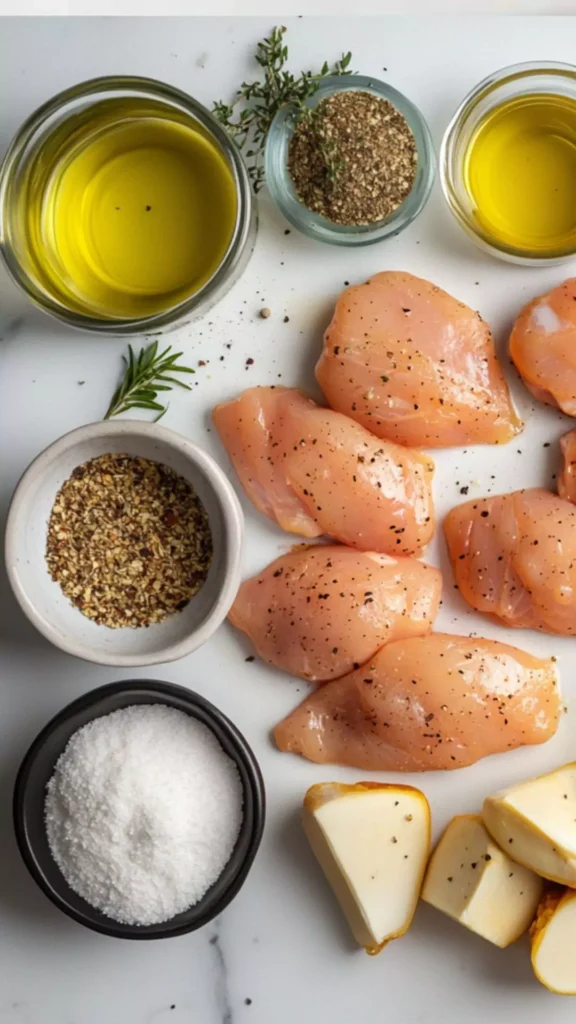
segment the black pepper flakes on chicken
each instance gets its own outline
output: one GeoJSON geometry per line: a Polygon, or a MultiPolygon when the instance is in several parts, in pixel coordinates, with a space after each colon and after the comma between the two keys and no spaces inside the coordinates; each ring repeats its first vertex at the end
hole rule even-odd
{"type": "Polygon", "coordinates": [[[488,326],[475,311],[431,283],[403,272],[382,272],[360,286],[348,288],[339,299],[324,338],[324,349],[316,368],[316,377],[331,407],[350,416],[379,437],[415,447],[446,447],[470,444],[505,444],[523,427],[513,407],[488,326]]]}
{"type": "Polygon", "coordinates": [[[576,508],[569,502],[544,489],[528,489],[463,503],[452,510],[445,521],[445,531],[457,585],[464,599],[476,610],[489,614],[508,626],[534,629],[565,636],[576,636],[576,508]]]}
{"type": "Polygon", "coordinates": [[[301,547],[277,559],[256,576],[242,584],[229,615],[230,622],[249,636],[256,650],[265,661],[293,675],[316,682],[336,679],[370,660],[383,645],[392,641],[428,633],[438,612],[441,590],[440,571],[411,557],[393,558],[389,556],[360,552],[341,546],[301,547]]]}
{"type": "Polygon", "coordinates": [[[541,659],[510,646],[495,641],[432,633],[426,636],[391,642],[358,671],[320,687],[275,728],[274,738],[281,751],[297,753],[316,763],[335,763],[369,771],[402,771],[449,770],[469,765],[488,755],[525,745],[543,743],[555,733],[561,713],[555,667],[552,659],[541,659]],[[511,696],[506,705],[507,720],[502,717],[500,696],[503,686],[511,696]]]}
{"type": "Polygon", "coordinates": [[[319,406],[297,389],[262,387],[246,390],[236,399],[215,408],[213,420],[247,494],[259,510],[288,531],[311,539],[325,535],[355,548],[399,555],[420,553],[434,534],[434,513],[432,493],[433,463],[429,455],[378,439],[348,417],[319,406]]]}
{"type": "Polygon", "coordinates": [[[530,302],[522,309],[515,322],[510,336],[509,349],[511,358],[528,389],[535,398],[544,403],[558,408],[568,415],[576,416],[576,370],[573,355],[576,338],[576,277],[572,277],[530,302]]]}

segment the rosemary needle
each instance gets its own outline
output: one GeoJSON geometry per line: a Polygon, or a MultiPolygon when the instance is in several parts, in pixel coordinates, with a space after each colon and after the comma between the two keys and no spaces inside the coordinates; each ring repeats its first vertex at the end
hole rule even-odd
{"type": "Polygon", "coordinates": [[[114,393],[104,419],[108,419],[135,408],[152,410],[158,413],[154,420],[155,423],[164,416],[168,407],[158,401],[158,393],[171,391],[174,385],[190,390],[190,386],[172,375],[176,373],[195,373],[193,369],[176,364],[182,353],[171,353],[171,345],[158,355],[158,342],[154,341],[146,348],[142,348],[137,358],[130,344],[128,357],[122,356],[125,366],[124,378],[114,393]]]}

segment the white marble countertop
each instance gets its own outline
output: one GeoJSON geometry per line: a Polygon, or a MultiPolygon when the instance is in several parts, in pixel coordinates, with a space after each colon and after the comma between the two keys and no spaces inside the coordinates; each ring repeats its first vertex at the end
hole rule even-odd
{"type": "MultiPolygon", "coordinates": [[[[193,935],[163,942],[125,943],[91,933],[58,913],[37,889],[20,862],[11,831],[11,791],[15,772],[28,743],[55,711],[86,690],[132,673],[99,668],[60,654],[33,630],[14,603],[2,569],[0,577],[0,1024],[333,1024],[375,1019],[403,1024],[504,1021],[561,1024],[573,1020],[573,1003],[549,994],[532,979],[525,941],[501,952],[422,905],[410,934],[373,959],[353,947],[342,918],[300,830],[299,809],[306,786],[326,778],[356,779],[357,772],[315,766],[275,751],[268,730],[302,697],[304,685],[245,659],[248,650],[228,626],[190,658],[140,674],[190,685],[219,705],[245,732],[260,759],[267,784],[269,808],[264,843],[248,882],[220,921],[193,935]]],[[[452,223],[437,189],[424,214],[405,234],[389,243],[353,252],[317,245],[292,232],[263,198],[258,246],[244,278],[206,320],[184,328],[176,339],[189,361],[205,360],[192,394],[175,394],[165,423],[198,441],[227,465],[207,420],[210,406],[246,385],[275,382],[308,384],[332,303],[345,281],[361,281],[375,271],[396,266],[428,277],[482,311],[502,341],[512,316],[527,298],[567,275],[562,269],[527,270],[498,263],[477,252],[452,223]],[[263,302],[273,310],[268,321],[256,316],[263,302]]],[[[30,110],[64,87],[100,74],[133,73],[165,79],[206,103],[229,94],[248,72],[252,45],[272,27],[267,19],[23,19],[0,23],[0,154],[30,110]]],[[[464,92],[499,66],[527,59],[574,60],[576,19],[434,20],[288,19],[291,60],[296,68],[314,65],[352,49],[354,69],[388,80],[420,105],[437,139],[464,92]]],[[[4,277],[0,278],[0,518],[20,473],[44,446],[72,427],[101,417],[118,373],[124,342],[77,335],[33,310],[4,277]]],[[[571,691],[575,658],[573,642],[529,633],[513,635],[468,613],[453,591],[448,572],[440,626],[458,632],[476,631],[559,656],[568,710],[558,736],[544,747],[515,752],[451,774],[417,777],[432,804],[435,833],[453,812],[475,809],[487,791],[573,757],[571,691]]],[[[542,444],[559,436],[566,422],[552,411],[533,407],[526,392],[513,380],[514,393],[528,426],[516,446],[438,453],[437,501],[440,514],[459,500],[459,485],[469,485],[470,494],[550,481],[555,455],[542,444]]],[[[247,519],[246,571],[257,569],[292,543],[244,502],[247,519]]],[[[434,543],[429,559],[443,561],[439,543],[434,543]]]]}

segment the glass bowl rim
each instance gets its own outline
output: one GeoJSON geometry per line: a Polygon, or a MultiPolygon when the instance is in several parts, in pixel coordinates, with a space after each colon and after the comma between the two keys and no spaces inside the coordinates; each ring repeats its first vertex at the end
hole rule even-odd
{"type": "Polygon", "coordinates": [[[307,103],[315,107],[326,95],[348,90],[368,91],[381,98],[388,99],[407,119],[415,136],[419,158],[422,162],[423,176],[418,195],[413,187],[407,197],[389,217],[373,224],[361,225],[338,225],[308,209],[296,197],[287,168],[277,175],[274,158],[283,132],[290,138],[295,128],[291,122],[295,108],[293,104],[286,104],[278,110],[270,125],[265,148],[265,178],[271,198],[292,226],[308,236],[326,243],[352,247],[372,244],[397,234],[416,219],[429,199],[436,175],[436,160],[434,146],[428,123],[417,106],[402,92],[373,76],[351,74],[326,76],[307,103]],[[285,203],[282,186],[285,182],[291,202],[285,203]],[[417,195],[412,209],[407,211],[407,203],[417,195]],[[420,136],[419,140],[414,131],[414,124],[420,136]]]}
{"type": "Polygon", "coordinates": [[[122,335],[158,332],[194,311],[220,284],[235,264],[248,241],[254,205],[254,198],[246,167],[237,147],[211,112],[192,96],[172,85],[147,76],[109,75],[86,80],[62,90],[36,108],[17,129],[0,164],[0,257],[11,278],[37,306],[57,319],[75,327],[95,333],[122,335]],[[237,210],[234,228],[226,251],[218,267],[197,292],[173,306],[154,314],[136,318],[97,317],[67,309],[64,304],[41,292],[22,270],[5,237],[5,203],[11,175],[25,147],[47,120],[78,100],[106,98],[110,94],[123,92],[155,94],[157,99],[182,108],[211,132],[229,161],[237,199],[237,210]]]}
{"type": "Polygon", "coordinates": [[[439,153],[439,175],[441,187],[448,208],[461,227],[472,236],[485,249],[505,259],[533,266],[551,265],[572,258],[576,253],[576,246],[544,254],[538,253],[532,255],[526,250],[496,242],[465,210],[456,193],[451,165],[450,152],[459,131],[481,97],[496,92],[502,86],[513,80],[524,81],[548,74],[573,81],[576,93],[576,66],[567,62],[547,61],[528,61],[507,65],[494,71],[485,77],[466,93],[450,119],[442,137],[439,153]]]}

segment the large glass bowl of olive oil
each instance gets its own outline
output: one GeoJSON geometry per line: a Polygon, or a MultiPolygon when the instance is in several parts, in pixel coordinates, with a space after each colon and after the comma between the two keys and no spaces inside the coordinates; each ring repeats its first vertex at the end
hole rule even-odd
{"type": "Polygon", "coordinates": [[[537,266],[559,263],[576,255],[576,66],[536,62],[504,68],[483,81],[464,99],[447,129],[441,149],[441,178],[445,197],[457,220],[481,247],[508,261],[537,266]]]}
{"type": "Polygon", "coordinates": [[[239,152],[212,115],[191,97],[167,85],[147,79],[122,77],[92,80],[65,91],[36,111],[13,140],[0,170],[0,250],[10,274],[40,307],[77,327],[113,334],[135,334],[168,329],[204,313],[240,275],[253,249],[256,226],[255,207],[248,176],[239,152]]]}

